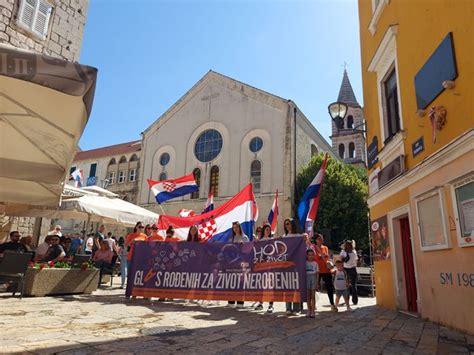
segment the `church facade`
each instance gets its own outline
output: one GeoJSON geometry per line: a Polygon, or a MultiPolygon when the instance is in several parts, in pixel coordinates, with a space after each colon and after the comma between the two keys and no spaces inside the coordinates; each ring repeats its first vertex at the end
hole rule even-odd
{"type": "Polygon", "coordinates": [[[329,144],[293,102],[253,87],[210,70],[181,98],[142,133],[142,154],[138,200],[139,204],[160,214],[176,215],[181,208],[193,209],[197,214],[201,213],[210,190],[214,190],[214,203],[217,207],[233,196],[248,183],[252,182],[259,209],[258,226],[265,222],[274,199],[275,191],[279,192],[279,233],[283,232],[282,219],[294,216],[296,174],[316,153],[327,152],[334,156],[329,144]],[[147,179],[160,180],[175,178],[193,173],[199,186],[199,192],[158,205],[147,183],[147,179]]]}

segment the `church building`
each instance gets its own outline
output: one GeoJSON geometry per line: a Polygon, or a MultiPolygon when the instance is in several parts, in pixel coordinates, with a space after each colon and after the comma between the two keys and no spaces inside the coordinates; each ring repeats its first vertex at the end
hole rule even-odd
{"type": "Polygon", "coordinates": [[[366,157],[365,138],[363,130],[365,121],[362,108],[356,98],[346,70],[344,69],[343,78],[338,96],[337,101],[347,105],[347,112],[342,121],[342,127],[338,128],[334,122],[332,122],[332,135],[331,137],[333,149],[345,163],[352,164],[366,168],[366,157]]]}
{"type": "Polygon", "coordinates": [[[266,221],[277,189],[279,194],[279,234],[283,233],[283,219],[295,216],[295,184],[297,172],[316,154],[327,151],[333,156],[331,147],[293,101],[282,98],[210,70],[183,96],[142,133],[142,158],[138,204],[161,214],[177,215],[181,208],[193,209],[197,214],[202,212],[209,191],[214,190],[214,203],[217,207],[237,193],[248,183],[252,182],[259,209],[258,226],[266,221]],[[147,179],[160,180],[176,178],[193,173],[199,186],[199,192],[158,205],[147,183],[147,179]]]}

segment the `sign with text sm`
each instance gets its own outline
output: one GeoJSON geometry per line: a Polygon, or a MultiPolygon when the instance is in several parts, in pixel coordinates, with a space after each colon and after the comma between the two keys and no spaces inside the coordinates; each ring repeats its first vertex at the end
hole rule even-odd
{"type": "Polygon", "coordinates": [[[126,296],[135,296],[186,299],[252,301],[299,302],[305,299],[306,289],[305,259],[306,253],[306,243],[302,237],[289,237],[257,242],[236,243],[158,242],[153,241],[136,242],[128,276],[126,296]]]}

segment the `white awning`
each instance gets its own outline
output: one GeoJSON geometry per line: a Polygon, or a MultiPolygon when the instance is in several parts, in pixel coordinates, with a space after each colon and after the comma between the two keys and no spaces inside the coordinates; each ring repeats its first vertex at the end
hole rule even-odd
{"type": "Polygon", "coordinates": [[[48,206],[58,205],[66,175],[75,154],[77,145],[90,115],[95,88],[97,69],[31,52],[20,50],[7,45],[0,45],[0,205],[19,204],[25,205],[48,206]]]}
{"type": "MultiPolygon", "coordinates": [[[[139,220],[145,224],[157,222],[159,215],[148,210],[118,198],[86,191],[84,195],[79,197],[68,197],[64,196],[60,207],[56,209],[47,208],[43,209],[38,208],[26,210],[17,209],[16,211],[12,209],[6,212],[10,215],[25,217],[44,217],[58,219],[65,219],[88,220],[92,222],[97,222],[111,224],[119,224],[129,226],[134,226],[139,220]]],[[[65,190],[73,191],[69,186],[65,190]]]]}

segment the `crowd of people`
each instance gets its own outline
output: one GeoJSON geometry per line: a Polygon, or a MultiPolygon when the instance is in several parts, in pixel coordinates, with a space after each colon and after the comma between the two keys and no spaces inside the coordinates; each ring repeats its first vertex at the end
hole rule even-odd
{"type": "MultiPolygon", "coordinates": [[[[307,244],[306,264],[307,284],[307,317],[315,318],[316,311],[316,292],[322,289],[323,283],[333,312],[337,312],[341,296],[343,298],[348,311],[352,310],[350,306],[349,295],[352,295],[352,304],[356,306],[358,302],[357,287],[357,265],[359,258],[355,250],[354,241],[345,241],[339,256],[333,257],[330,253],[328,247],[324,245],[324,237],[320,234],[315,234],[312,239],[306,234],[297,233],[297,226],[295,220],[289,218],[284,221],[284,232],[282,236],[276,236],[272,233],[271,226],[267,224],[257,227],[253,236],[252,240],[268,240],[279,237],[283,238],[304,236],[307,244]]],[[[126,272],[132,258],[134,243],[138,241],[155,241],[170,242],[183,240],[176,237],[174,229],[171,225],[166,231],[166,237],[161,236],[156,225],[144,225],[138,221],[133,231],[126,238],[122,251],[127,254],[128,264],[123,263],[122,276],[122,288],[124,285],[126,272]]],[[[232,222],[232,236],[229,241],[235,243],[242,243],[249,242],[250,238],[244,233],[239,222],[232,222]]],[[[286,314],[293,315],[303,312],[303,303],[286,302],[286,314]]],[[[201,242],[197,226],[190,226],[186,242],[201,242]]],[[[244,301],[228,301],[228,307],[244,308],[244,301]]],[[[257,302],[254,308],[257,312],[263,310],[264,306],[262,302],[257,302]]],[[[269,301],[267,312],[272,314],[274,303],[269,301]]]]}
{"type": "MultiPolygon", "coordinates": [[[[125,287],[129,268],[133,253],[135,242],[142,241],[154,241],[165,242],[182,241],[176,235],[172,225],[167,229],[164,237],[158,233],[158,227],[154,224],[145,224],[138,222],[131,233],[125,237],[114,237],[111,232],[106,233],[104,225],[100,225],[97,232],[84,235],[63,235],[61,225],[56,225],[53,229],[35,249],[32,245],[32,236],[21,237],[18,231],[11,231],[9,241],[0,245],[0,255],[7,251],[28,252],[32,253],[32,261],[41,262],[52,262],[70,260],[77,254],[89,255],[97,268],[104,270],[120,265],[121,288],[125,287]]],[[[333,312],[337,312],[340,298],[344,299],[347,310],[351,310],[349,299],[352,295],[352,304],[357,305],[358,301],[357,288],[357,274],[358,256],[355,250],[353,241],[345,241],[340,254],[336,257],[332,256],[321,234],[315,234],[311,239],[307,234],[303,234],[307,245],[306,261],[307,299],[307,317],[314,317],[317,311],[316,300],[316,292],[322,289],[323,283],[333,312]]],[[[282,236],[274,236],[269,224],[257,227],[253,236],[252,240],[268,240],[279,237],[284,238],[301,236],[293,219],[289,218],[284,221],[284,232],[282,236]]],[[[239,222],[233,222],[232,227],[232,236],[230,241],[234,243],[245,243],[251,240],[244,232],[239,222]]],[[[286,311],[288,315],[292,315],[303,312],[303,303],[286,302],[286,311]]],[[[186,241],[191,242],[201,242],[197,226],[191,226],[186,241]]],[[[244,307],[244,301],[228,301],[228,306],[244,307]]],[[[262,302],[257,302],[253,309],[260,311],[265,307],[262,302]]],[[[273,313],[274,302],[269,302],[266,313],[273,313]]]]}

